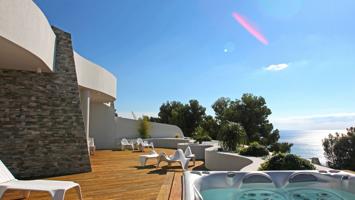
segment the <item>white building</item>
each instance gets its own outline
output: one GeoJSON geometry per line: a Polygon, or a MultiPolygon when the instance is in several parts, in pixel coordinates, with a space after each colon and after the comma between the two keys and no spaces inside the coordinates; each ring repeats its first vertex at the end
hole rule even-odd
{"type": "MultiPolygon", "coordinates": [[[[97,149],[111,149],[118,148],[118,142],[122,137],[133,138],[138,137],[138,122],[134,120],[116,117],[114,103],[117,99],[117,78],[111,73],[101,66],[92,62],[73,50],[71,36],[70,34],[50,25],[46,17],[32,0],[0,0],[0,154],[0,158],[17,175],[21,177],[50,176],[89,171],[90,167],[87,150],[87,138],[94,137],[97,149]]],[[[177,135],[184,136],[177,126],[155,123],[151,123],[150,136],[155,137],[173,137],[177,135]]]]}

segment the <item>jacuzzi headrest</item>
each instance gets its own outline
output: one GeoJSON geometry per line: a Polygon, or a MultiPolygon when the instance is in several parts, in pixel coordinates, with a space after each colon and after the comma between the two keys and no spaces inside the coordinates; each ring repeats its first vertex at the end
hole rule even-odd
{"type": "Polygon", "coordinates": [[[243,183],[247,183],[245,184],[252,183],[273,183],[272,179],[271,178],[268,174],[256,172],[254,173],[250,173],[244,176],[243,181],[243,183]]]}
{"type": "Polygon", "coordinates": [[[321,181],[316,173],[319,173],[317,172],[294,172],[285,179],[283,184],[282,185],[284,188],[288,186],[293,183],[307,183],[311,184],[315,182],[324,182],[324,180],[321,181]]]}
{"type": "Polygon", "coordinates": [[[290,176],[288,181],[290,182],[288,183],[308,182],[313,182],[318,181],[318,178],[312,174],[307,174],[307,173],[305,174],[301,173],[299,174],[295,174],[290,176]]]}

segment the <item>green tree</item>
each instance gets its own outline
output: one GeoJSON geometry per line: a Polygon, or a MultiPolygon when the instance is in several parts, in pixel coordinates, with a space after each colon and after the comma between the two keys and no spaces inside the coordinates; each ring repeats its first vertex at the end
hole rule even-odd
{"type": "Polygon", "coordinates": [[[264,145],[268,146],[277,142],[279,138],[279,133],[278,129],[273,130],[273,125],[269,122],[268,117],[271,113],[271,111],[266,105],[265,99],[262,97],[255,96],[251,94],[243,94],[241,100],[237,99],[233,101],[228,98],[223,97],[218,99],[212,106],[216,114],[216,118],[221,124],[223,121],[227,121],[239,123],[244,129],[247,135],[248,142],[252,142],[256,141],[264,145]]]}
{"type": "Polygon", "coordinates": [[[160,122],[160,119],[157,117],[149,117],[149,121],[154,122],[160,122]]]}
{"type": "Polygon", "coordinates": [[[347,129],[347,133],[346,134],[342,134],[336,133],[335,136],[329,134],[328,138],[323,139],[323,148],[325,152],[325,155],[328,161],[328,165],[333,168],[342,169],[346,169],[355,170],[355,127],[352,127],[347,129]]]}
{"type": "Polygon", "coordinates": [[[143,116],[143,118],[139,119],[139,124],[138,131],[140,135],[143,139],[148,138],[150,137],[149,132],[150,126],[149,122],[149,118],[147,116],[143,116]]]}
{"type": "Polygon", "coordinates": [[[224,150],[234,152],[237,150],[237,146],[240,144],[244,144],[246,135],[244,130],[242,126],[240,124],[232,122],[224,122],[221,126],[220,132],[218,136],[222,146],[224,150]]]}
{"type": "Polygon", "coordinates": [[[200,126],[204,129],[207,134],[213,139],[217,139],[218,137],[219,129],[220,131],[220,126],[217,122],[212,116],[208,115],[202,121],[200,126]]]}
{"type": "Polygon", "coordinates": [[[216,117],[215,118],[220,122],[227,120],[228,120],[229,113],[229,109],[231,102],[231,100],[230,99],[225,97],[220,97],[212,106],[212,107],[215,112],[216,117]]]}
{"type": "Polygon", "coordinates": [[[151,118],[152,121],[163,123],[172,124],[179,126],[183,132],[185,136],[192,136],[192,134],[195,130],[200,124],[205,116],[206,116],[205,112],[206,108],[200,105],[197,100],[190,100],[188,104],[184,104],[180,102],[176,101],[167,102],[162,104],[160,108],[160,112],[158,114],[158,118],[151,118]]]}
{"type": "Polygon", "coordinates": [[[271,145],[269,149],[271,152],[280,153],[290,153],[291,151],[291,147],[294,145],[291,143],[284,142],[282,143],[275,143],[271,145]]]}

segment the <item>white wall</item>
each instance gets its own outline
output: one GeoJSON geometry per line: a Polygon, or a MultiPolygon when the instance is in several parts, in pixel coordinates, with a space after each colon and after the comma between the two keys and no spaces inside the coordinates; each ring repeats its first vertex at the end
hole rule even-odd
{"type": "Polygon", "coordinates": [[[145,139],[146,141],[151,142],[154,144],[154,147],[165,148],[177,149],[179,144],[183,143],[187,143],[191,142],[191,139],[187,138],[178,137],[180,138],[171,137],[169,138],[166,137],[162,138],[151,138],[145,139]]]}
{"type": "Polygon", "coordinates": [[[117,81],[115,76],[102,67],[94,63],[83,57],[76,52],[74,52],[74,57],[75,63],[78,82],[79,86],[83,87],[83,88],[92,90],[91,93],[91,97],[93,101],[102,102],[110,102],[116,100],[116,85],[117,81]]]}
{"type": "Polygon", "coordinates": [[[215,171],[238,171],[249,165],[253,163],[253,161],[252,160],[248,158],[235,153],[219,152],[218,152],[216,147],[211,147],[207,149],[205,149],[205,167],[210,170],[215,171]]]}
{"type": "MultiPolygon", "coordinates": [[[[121,138],[135,138],[139,137],[138,128],[140,122],[136,120],[123,118],[114,116],[114,108],[102,103],[91,103],[90,114],[90,137],[95,137],[95,144],[98,149],[114,149],[118,148],[118,144],[121,138]]],[[[168,138],[175,137],[177,133],[182,138],[183,134],[180,128],[174,125],[172,125],[150,122],[150,128],[149,133],[151,137],[156,138],[168,138]]]]}
{"type": "Polygon", "coordinates": [[[9,47],[6,49],[2,48],[1,51],[3,51],[1,55],[9,55],[2,57],[0,63],[7,67],[12,69],[29,70],[35,70],[38,68],[45,72],[49,72],[53,71],[55,40],[55,35],[45,16],[42,12],[32,0],[0,0],[0,43],[9,47]],[[29,62],[23,65],[22,59],[29,62]],[[7,49],[11,52],[5,52],[7,49]]]}

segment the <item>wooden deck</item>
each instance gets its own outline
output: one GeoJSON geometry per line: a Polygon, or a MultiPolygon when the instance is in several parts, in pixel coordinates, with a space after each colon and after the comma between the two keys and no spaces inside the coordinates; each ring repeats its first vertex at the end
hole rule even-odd
{"type": "MultiPolygon", "coordinates": [[[[91,200],[142,199],[181,200],[181,181],[182,171],[178,164],[174,164],[168,169],[165,163],[161,163],[161,168],[156,169],[155,166],[148,164],[155,164],[156,160],[149,160],[146,167],[139,167],[138,157],[144,153],[139,152],[123,151],[114,151],[106,150],[104,151],[97,151],[95,155],[91,157],[92,168],[92,172],[58,177],[49,178],[53,180],[68,180],[77,182],[81,185],[83,196],[85,200],[91,200]]],[[[5,200],[22,199],[22,194],[17,191],[7,191],[2,199],[5,200]]],[[[47,193],[39,192],[31,192],[30,200],[42,200],[51,199],[47,193]]],[[[67,191],[66,200],[74,200],[78,199],[74,190],[67,191]]],[[[190,162],[190,169],[203,169],[203,162],[197,160],[195,168],[190,162]]],[[[167,149],[158,149],[155,150],[159,153],[163,151],[170,155],[175,150],[167,149]]]]}

